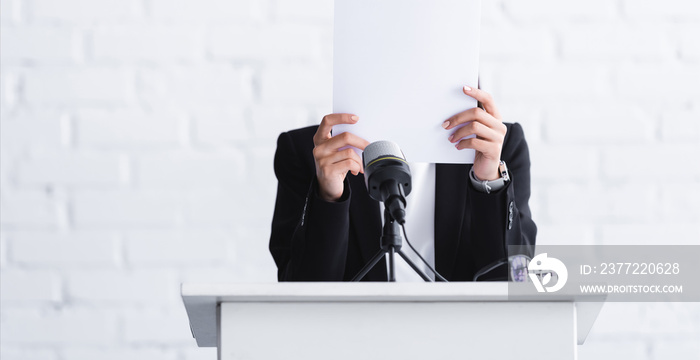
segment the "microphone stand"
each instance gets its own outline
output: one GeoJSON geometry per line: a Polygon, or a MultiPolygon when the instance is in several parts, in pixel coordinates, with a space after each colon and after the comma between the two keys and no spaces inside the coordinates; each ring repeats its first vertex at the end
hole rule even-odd
{"type": "Polygon", "coordinates": [[[394,220],[388,209],[384,209],[384,219],[383,234],[380,241],[381,247],[379,251],[360,271],[351,281],[355,282],[360,281],[387,253],[389,260],[389,271],[388,282],[395,282],[395,254],[398,253],[411,267],[421,278],[427,282],[432,282],[433,280],[417,267],[413,261],[401,250],[402,244],[402,240],[399,223],[394,220]]]}

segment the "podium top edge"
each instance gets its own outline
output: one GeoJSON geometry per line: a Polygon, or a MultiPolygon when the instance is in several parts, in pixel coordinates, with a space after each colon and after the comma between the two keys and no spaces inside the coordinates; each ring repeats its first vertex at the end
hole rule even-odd
{"type": "MultiPolygon", "coordinates": [[[[430,301],[508,301],[508,282],[463,282],[441,283],[391,283],[383,282],[361,283],[335,282],[282,282],[280,283],[182,283],[181,288],[181,294],[184,300],[205,299],[215,299],[219,302],[268,301],[430,301]]],[[[534,301],[575,301],[585,298],[593,298],[597,296],[577,295],[562,295],[545,299],[533,297],[534,301]]]]}
{"type": "Polygon", "coordinates": [[[483,297],[493,300],[500,298],[507,299],[507,283],[503,282],[481,283],[388,283],[384,282],[364,283],[334,282],[282,282],[278,283],[182,283],[181,288],[182,297],[212,297],[225,298],[229,301],[250,301],[253,296],[259,300],[263,298],[282,300],[289,300],[302,298],[317,299],[337,298],[347,300],[348,297],[355,298],[395,298],[436,297],[452,297],[456,296],[483,297]]]}

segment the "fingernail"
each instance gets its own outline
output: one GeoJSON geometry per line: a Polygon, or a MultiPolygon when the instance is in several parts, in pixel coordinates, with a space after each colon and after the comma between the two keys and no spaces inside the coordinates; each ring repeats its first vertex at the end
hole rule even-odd
{"type": "Polygon", "coordinates": [[[453,134],[449,136],[448,141],[452,142],[453,138],[454,138],[454,134],[453,134]]]}
{"type": "Polygon", "coordinates": [[[449,128],[450,122],[447,120],[442,123],[442,127],[446,129],[448,126],[449,128]]]}
{"type": "Polygon", "coordinates": [[[359,120],[359,117],[355,115],[351,116],[351,118],[354,122],[355,121],[359,120]]]}
{"type": "Polygon", "coordinates": [[[466,86],[464,86],[464,90],[468,92],[472,90],[470,87],[466,86]]]}
{"type": "Polygon", "coordinates": [[[458,142],[455,146],[455,148],[459,150],[459,144],[458,142]]]}

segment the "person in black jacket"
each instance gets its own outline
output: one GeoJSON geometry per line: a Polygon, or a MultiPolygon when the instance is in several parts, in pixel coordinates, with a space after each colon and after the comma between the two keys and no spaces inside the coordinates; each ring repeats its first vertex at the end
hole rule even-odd
{"type": "MultiPolygon", "coordinates": [[[[381,222],[378,202],[370,198],[365,187],[361,158],[349,146],[364,149],[369,142],[348,132],[332,137],[331,130],[334,125],[356,123],[360,119],[352,114],[331,114],[325,116],[319,126],[313,126],[282,133],[278,139],[274,163],[278,186],[269,248],[278,268],[278,281],[347,281],[354,277],[380,248],[381,222]]],[[[472,281],[477,274],[487,274],[479,280],[507,280],[507,266],[493,266],[507,264],[508,245],[520,245],[529,257],[534,250],[536,227],[532,219],[528,203],[530,195],[530,158],[522,128],[518,123],[504,123],[492,97],[485,91],[464,86],[464,93],[480,102],[484,106],[470,109],[455,115],[443,122],[443,127],[454,134],[448,138],[459,149],[475,149],[475,164],[436,164],[435,215],[435,269],[449,281],[472,281]],[[501,181],[499,190],[487,185],[502,178],[503,162],[507,163],[507,181],[501,181]],[[455,131],[456,126],[467,124],[455,131]]],[[[387,281],[386,266],[381,262],[365,276],[364,281],[387,281]]]]}

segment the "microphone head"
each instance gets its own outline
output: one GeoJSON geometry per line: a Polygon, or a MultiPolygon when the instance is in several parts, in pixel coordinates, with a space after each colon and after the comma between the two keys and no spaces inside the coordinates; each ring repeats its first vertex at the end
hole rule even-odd
{"type": "Polygon", "coordinates": [[[378,141],[370,144],[366,147],[363,153],[364,175],[369,196],[378,201],[385,201],[390,197],[397,196],[405,203],[405,196],[411,193],[411,179],[410,168],[406,160],[404,155],[396,143],[389,141],[378,141]]]}
{"type": "Polygon", "coordinates": [[[397,144],[395,142],[383,140],[384,141],[377,141],[370,144],[366,147],[363,153],[363,157],[364,167],[366,168],[368,165],[377,160],[384,157],[392,157],[400,159],[405,162],[406,160],[404,155],[397,144]]]}

